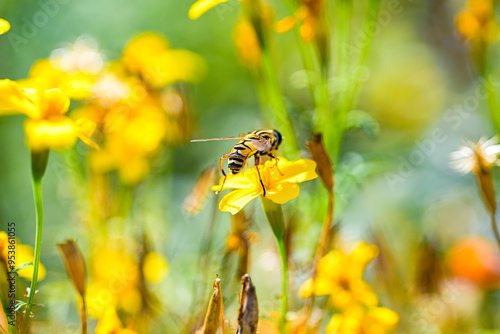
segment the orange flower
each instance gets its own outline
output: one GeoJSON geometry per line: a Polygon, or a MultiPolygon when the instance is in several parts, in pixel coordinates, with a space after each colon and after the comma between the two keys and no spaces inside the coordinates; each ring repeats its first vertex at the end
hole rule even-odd
{"type": "Polygon", "coordinates": [[[449,250],[448,257],[449,268],[452,274],[456,276],[460,276],[469,280],[486,289],[496,289],[500,287],[500,255],[496,246],[489,240],[480,236],[467,236],[456,241],[449,250]]]}

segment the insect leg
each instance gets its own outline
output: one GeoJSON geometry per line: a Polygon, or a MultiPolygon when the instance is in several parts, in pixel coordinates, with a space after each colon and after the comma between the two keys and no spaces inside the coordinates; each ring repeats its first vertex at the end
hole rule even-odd
{"type": "Polygon", "coordinates": [[[263,191],[263,195],[265,198],[266,194],[266,190],[261,177],[259,168],[260,164],[260,157],[257,153],[255,156],[255,166],[257,170],[259,176],[259,180],[261,184],[263,191]]]}
{"type": "Polygon", "coordinates": [[[285,176],[284,175],[279,169],[278,166],[278,160],[279,160],[275,155],[274,153],[269,153],[268,155],[272,158],[274,158],[276,162],[275,163],[275,167],[276,167],[278,171],[281,176],[285,176]]]}
{"type": "MultiPolygon", "coordinates": [[[[229,157],[229,153],[224,155],[220,158],[220,167],[221,173],[222,173],[224,177],[221,188],[220,188],[222,191],[227,178],[227,176],[224,170],[223,161],[223,160],[228,158],[229,157]]],[[[220,192],[218,191],[215,193],[217,194],[220,192]]]]}

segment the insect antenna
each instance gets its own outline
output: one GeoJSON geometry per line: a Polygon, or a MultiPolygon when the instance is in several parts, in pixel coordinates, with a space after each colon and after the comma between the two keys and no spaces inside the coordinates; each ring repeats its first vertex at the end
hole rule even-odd
{"type": "Polygon", "coordinates": [[[204,142],[209,141],[226,140],[240,139],[243,137],[241,136],[233,136],[231,137],[221,137],[217,138],[201,139],[195,139],[189,141],[191,142],[204,142]]]}

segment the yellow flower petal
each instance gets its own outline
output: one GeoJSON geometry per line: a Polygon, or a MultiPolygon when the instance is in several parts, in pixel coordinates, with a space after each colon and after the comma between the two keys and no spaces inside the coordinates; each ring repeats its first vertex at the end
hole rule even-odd
{"type": "Polygon", "coordinates": [[[313,294],[314,293],[313,288],[313,282],[312,278],[309,278],[301,285],[298,291],[298,294],[300,298],[305,299],[310,298],[313,294]]]}
{"type": "Polygon", "coordinates": [[[41,101],[39,101],[40,105],[41,117],[45,118],[53,116],[57,116],[65,114],[68,110],[70,103],[69,97],[60,90],[61,89],[51,89],[41,93],[40,96],[41,101]]]}
{"type": "Polygon", "coordinates": [[[217,5],[229,1],[227,0],[198,0],[197,2],[192,5],[190,9],[188,14],[189,18],[194,20],[198,18],[211,9],[217,5]]]}
{"type": "Polygon", "coordinates": [[[283,204],[299,196],[300,190],[298,186],[295,183],[285,182],[279,184],[273,188],[266,189],[266,198],[267,198],[278,204],[283,204]]]}
{"type": "Polygon", "coordinates": [[[16,82],[7,79],[5,80],[0,80],[0,115],[17,114],[21,113],[31,117],[36,117],[37,112],[36,111],[34,102],[16,82]]]}
{"type": "Polygon", "coordinates": [[[339,331],[342,325],[343,315],[341,314],[336,314],[334,315],[333,315],[328,324],[325,330],[325,334],[335,334],[339,333],[339,331]]]}
{"type": "Polygon", "coordinates": [[[248,189],[254,187],[255,183],[253,182],[253,178],[249,178],[249,175],[246,173],[241,173],[234,175],[229,173],[226,178],[225,177],[222,177],[218,185],[215,185],[210,188],[214,191],[220,191],[226,189],[248,189]],[[221,189],[223,182],[225,188],[221,189]],[[224,181],[224,178],[226,179],[225,182],[224,181]]]}
{"type": "Polygon", "coordinates": [[[78,138],[80,138],[84,143],[93,148],[98,150],[100,149],[98,145],[90,138],[92,135],[96,127],[96,124],[92,121],[85,118],[81,118],[75,121],[75,126],[78,138]]]}
{"type": "Polygon", "coordinates": [[[122,309],[128,313],[132,314],[136,314],[142,309],[143,299],[141,294],[137,288],[127,288],[120,293],[118,297],[118,305],[120,309],[122,309]]]}
{"type": "Polygon", "coordinates": [[[136,70],[146,62],[148,58],[157,54],[163,52],[169,48],[169,41],[163,36],[154,32],[145,32],[136,36],[129,41],[123,52],[123,58],[127,65],[136,70]]]}
{"type": "MultiPolygon", "coordinates": [[[[308,159],[300,159],[295,161],[287,162],[289,161],[280,162],[284,158],[279,157],[278,168],[280,172],[276,171],[276,173],[282,172],[279,178],[279,182],[291,182],[295,183],[307,181],[318,177],[315,171],[316,167],[316,162],[312,160],[308,159]]],[[[266,162],[266,164],[270,164],[275,162],[266,162]]]]}
{"type": "Polygon", "coordinates": [[[27,119],[25,122],[25,132],[28,146],[33,151],[41,151],[46,149],[63,150],[68,148],[74,145],[77,139],[77,136],[73,120],[66,117],[61,117],[60,119],[51,121],[27,119]]]}
{"type": "Polygon", "coordinates": [[[297,22],[295,17],[291,16],[292,17],[287,17],[277,22],[275,26],[275,31],[278,33],[285,33],[289,31],[295,26],[297,22]]]}
{"type": "MultiPolygon", "coordinates": [[[[16,244],[16,264],[19,268],[21,265],[33,262],[34,258],[34,251],[32,247],[27,245],[21,244],[16,244]]],[[[33,265],[24,268],[18,271],[19,276],[23,277],[27,280],[31,280],[33,273],[33,265]]],[[[44,279],[46,274],[46,270],[44,266],[40,263],[39,267],[38,276],[38,282],[44,279]]]]}
{"type": "Polygon", "coordinates": [[[5,33],[10,30],[10,26],[11,27],[9,22],[5,20],[0,18],[0,35],[5,33]]]}
{"type": "Polygon", "coordinates": [[[222,211],[229,212],[233,215],[237,213],[249,202],[253,199],[261,194],[261,192],[254,189],[242,189],[240,190],[235,190],[225,196],[224,197],[219,204],[219,209],[222,211]]]}
{"type": "Polygon", "coordinates": [[[118,167],[118,175],[121,181],[126,184],[131,185],[135,185],[144,180],[148,176],[150,168],[148,160],[146,158],[138,156],[136,157],[130,156],[128,161],[119,161],[120,165],[116,167],[118,167]]]}
{"type": "Polygon", "coordinates": [[[375,307],[370,309],[369,310],[367,316],[372,322],[376,322],[378,325],[384,329],[386,333],[393,331],[399,322],[400,318],[398,313],[386,307],[375,307]]]}
{"type": "Polygon", "coordinates": [[[107,307],[99,319],[98,323],[95,330],[95,334],[111,334],[117,331],[122,328],[122,324],[114,308],[112,307],[107,307]]]}
{"type": "Polygon", "coordinates": [[[170,50],[151,56],[145,66],[142,73],[145,80],[153,86],[158,87],[163,87],[179,81],[195,83],[200,81],[204,77],[207,70],[207,65],[204,59],[196,53],[187,50],[178,49],[174,50],[170,50]]]}

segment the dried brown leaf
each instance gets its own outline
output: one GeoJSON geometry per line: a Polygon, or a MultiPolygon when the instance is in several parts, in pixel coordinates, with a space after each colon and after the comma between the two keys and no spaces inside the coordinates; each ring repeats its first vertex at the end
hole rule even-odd
{"type": "Polygon", "coordinates": [[[317,164],[317,170],[320,177],[322,181],[325,186],[329,191],[333,191],[334,183],[334,174],[332,164],[329,157],[323,144],[322,137],[320,133],[313,134],[311,139],[306,142],[306,146],[311,155],[313,159],[317,164]]]}
{"type": "Polygon", "coordinates": [[[213,284],[214,291],[210,300],[204,322],[202,326],[195,334],[216,334],[220,325],[222,329],[223,334],[225,331],[223,324],[224,320],[224,315],[223,306],[221,285],[220,280],[217,275],[217,277],[213,284]]]}
{"type": "Polygon", "coordinates": [[[57,244],[61,253],[66,270],[70,279],[78,293],[80,298],[79,301],[79,308],[81,323],[82,334],[87,333],[87,322],[85,300],[85,294],[87,275],[86,264],[83,256],[73,240],[68,240],[62,244],[57,244]]]}
{"type": "Polygon", "coordinates": [[[255,334],[257,330],[259,318],[258,302],[255,288],[251,281],[250,275],[246,274],[242,278],[242,290],[240,300],[240,306],[238,312],[238,327],[237,334],[255,334]]]}
{"type": "Polygon", "coordinates": [[[202,171],[191,192],[184,202],[184,210],[190,214],[195,215],[199,213],[203,207],[211,191],[211,186],[215,184],[217,180],[217,167],[211,166],[202,171]]]}
{"type": "Polygon", "coordinates": [[[59,249],[61,252],[64,264],[69,277],[71,281],[75,287],[78,293],[82,296],[85,294],[85,290],[87,277],[87,272],[85,262],[83,256],[76,245],[72,240],[68,240],[62,244],[58,244],[59,249]]]}

